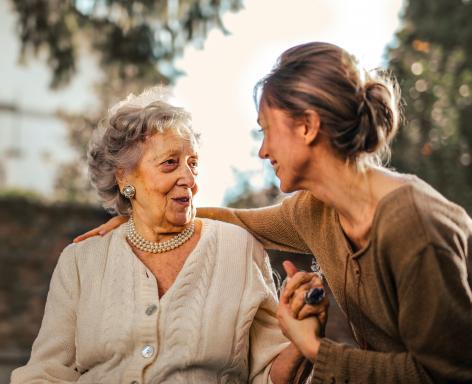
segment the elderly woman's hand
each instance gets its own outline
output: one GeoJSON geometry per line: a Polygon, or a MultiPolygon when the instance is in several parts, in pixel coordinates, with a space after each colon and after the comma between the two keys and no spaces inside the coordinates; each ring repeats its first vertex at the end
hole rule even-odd
{"type": "Polygon", "coordinates": [[[97,236],[97,235],[104,236],[104,235],[128,220],[128,216],[116,216],[113,217],[105,223],[85,233],[80,235],[73,239],[73,243],[77,243],[86,239],[90,237],[97,236]]]}
{"type": "Polygon", "coordinates": [[[325,296],[319,303],[312,305],[305,303],[305,298],[308,291],[313,288],[323,288],[323,282],[321,277],[319,274],[312,272],[297,271],[296,267],[289,261],[285,261],[283,264],[284,268],[287,273],[287,282],[281,294],[281,302],[285,301],[289,303],[292,314],[296,319],[301,320],[311,316],[317,316],[324,331],[326,323],[329,304],[329,299],[325,296]]]}

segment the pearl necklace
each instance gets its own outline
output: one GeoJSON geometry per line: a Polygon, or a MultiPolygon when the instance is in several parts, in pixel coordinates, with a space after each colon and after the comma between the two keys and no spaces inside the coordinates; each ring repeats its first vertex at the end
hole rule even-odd
{"type": "Polygon", "coordinates": [[[191,238],[195,231],[195,224],[193,220],[190,225],[177,235],[169,240],[161,242],[155,242],[149,241],[145,239],[138,233],[136,231],[133,217],[131,215],[127,223],[127,237],[133,246],[143,251],[153,253],[161,253],[169,251],[174,249],[182,245],[191,238]]]}

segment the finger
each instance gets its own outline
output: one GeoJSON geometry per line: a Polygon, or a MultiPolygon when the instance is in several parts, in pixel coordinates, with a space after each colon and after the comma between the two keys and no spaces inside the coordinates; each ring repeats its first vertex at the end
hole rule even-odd
{"type": "Polygon", "coordinates": [[[103,236],[109,232],[123,223],[127,221],[128,218],[125,216],[116,216],[113,217],[105,223],[81,235],[80,235],[73,239],[73,243],[77,243],[86,239],[90,237],[96,236],[98,235],[103,236]]]}
{"type": "Polygon", "coordinates": [[[121,215],[113,217],[101,226],[106,232],[104,233],[106,233],[119,226],[124,223],[128,221],[129,217],[128,216],[124,216],[121,215]]]}
{"type": "Polygon", "coordinates": [[[297,318],[298,314],[305,304],[305,295],[307,291],[311,288],[311,284],[310,282],[302,285],[295,291],[290,300],[290,306],[292,313],[295,318],[297,318]]]}
{"type": "Polygon", "coordinates": [[[283,267],[289,278],[293,277],[297,272],[298,270],[294,264],[290,261],[286,260],[283,263],[283,267]]]}
{"type": "Polygon", "coordinates": [[[313,273],[302,272],[298,272],[290,278],[287,283],[283,292],[282,291],[282,295],[286,296],[289,298],[293,295],[296,289],[301,285],[311,281],[313,276],[313,273]]]}
{"type": "Polygon", "coordinates": [[[304,319],[311,316],[316,316],[320,318],[320,320],[322,315],[324,316],[327,314],[329,306],[329,300],[326,296],[319,304],[315,305],[309,305],[305,304],[300,310],[297,317],[300,320],[304,319]]]}
{"type": "Polygon", "coordinates": [[[328,316],[328,311],[326,311],[321,313],[317,316],[324,328],[325,325],[326,327],[328,316]]]}
{"type": "Polygon", "coordinates": [[[78,236],[73,239],[73,242],[76,243],[80,242],[90,237],[96,236],[100,234],[100,230],[101,226],[96,228],[95,228],[83,234],[78,236]]]}
{"type": "Polygon", "coordinates": [[[290,304],[288,303],[289,302],[285,303],[281,301],[277,309],[277,313],[276,314],[279,321],[280,322],[287,318],[287,317],[291,316],[290,304]]]}
{"type": "Polygon", "coordinates": [[[314,288],[318,287],[319,288],[323,288],[323,286],[324,286],[322,277],[316,273],[314,273],[311,280],[311,287],[314,288]]]}

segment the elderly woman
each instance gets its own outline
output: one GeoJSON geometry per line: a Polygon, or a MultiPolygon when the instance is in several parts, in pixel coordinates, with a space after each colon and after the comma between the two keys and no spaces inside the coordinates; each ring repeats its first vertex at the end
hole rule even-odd
{"type": "Polygon", "coordinates": [[[60,257],[52,278],[42,325],[27,365],[15,370],[12,375],[12,383],[67,382],[100,383],[279,383],[288,381],[302,360],[300,352],[287,342],[278,327],[276,318],[277,298],[269,263],[262,246],[246,231],[236,226],[207,219],[196,220],[193,199],[198,190],[196,179],[198,168],[197,138],[190,125],[189,116],[183,109],[170,106],[155,89],[136,97],[132,96],[111,110],[99,134],[92,140],[89,155],[89,168],[92,181],[107,208],[129,216],[129,221],[106,235],[68,246],[60,257]]]}

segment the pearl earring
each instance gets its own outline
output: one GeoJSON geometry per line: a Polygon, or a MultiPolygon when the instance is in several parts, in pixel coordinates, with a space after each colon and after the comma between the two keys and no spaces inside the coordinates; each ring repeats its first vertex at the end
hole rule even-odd
{"type": "Polygon", "coordinates": [[[127,185],[123,187],[122,192],[123,196],[127,198],[127,199],[131,199],[135,196],[136,192],[136,190],[134,186],[132,185],[127,185]]]}

